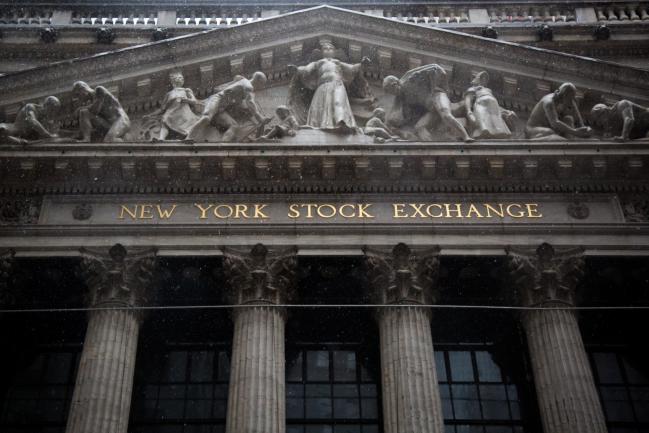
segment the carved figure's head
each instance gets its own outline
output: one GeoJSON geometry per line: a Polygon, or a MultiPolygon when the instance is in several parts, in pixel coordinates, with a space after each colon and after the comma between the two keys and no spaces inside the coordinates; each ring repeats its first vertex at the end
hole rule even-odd
{"type": "Polygon", "coordinates": [[[43,108],[44,107],[47,114],[52,115],[56,115],[58,112],[61,106],[59,99],[54,96],[49,96],[44,100],[43,104],[43,108]]]}
{"type": "Polygon", "coordinates": [[[265,85],[267,81],[267,77],[266,76],[263,72],[257,71],[252,75],[251,80],[250,80],[255,90],[259,90],[263,88],[265,85]]]}
{"type": "Polygon", "coordinates": [[[322,53],[324,58],[330,59],[334,57],[335,55],[335,47],[331,42],[325,41],[321,43],[321,47],[322,53]]]}
{"type": "Polygon", "coordinates": [[[281,105],[276,108],[276,113],[279,119],[283,120],[287,118],[290,114],[290,110],[287,106],[283,105],[281,105]]]}
{"type": "Polygon", "coordinates": [[[400,83],[398,77],[391,75],[389,75],[384,78],[383,83],[383,88],[386,93],[393,95],[398,95],[400,90],[400,83]]]}
{"type": "Polygon", "coordinates": [[[377,118],[384,122],[386,114],[384,109],[382,108],[375,108],[377,109],[373,110],[372,116],[377,118]]]}
{"type": "Polygon", "coordinates": [[[78,81],[73,84],[73,94],[78,98],[82,99],[86,99],[94,95],[94,91],[86,82],[82,81],[78,81]]]}
{"type": "Polygon", "coordinates": [[[472,85],[477,86],[487,86],[490,78],[488,72],[484,71],[482,71],[477,73],[471,82],[472,85]]]}
{"type": "Polygon", "coordinates": [[[555,92],[555,97],[563,101],[567,101],[574,100],[577,94],[577,90],[575,86],[571,83],[562,83],[559,87],[555,92]]]}
{"type": "Polygon", "coordinates": [[[591,123],[598,126],[602,125],[606,123],[606,119],[608,108],[605,104],[597,104],[592,107],[590,114],[590,119],[591,123]]]}
{"type": "Polygon", "coordinates": [[[542,265],[549,265],[551,262],[555,254],[555,250],[550,244],[546,243],[542,243],[536,250],[539,261],[542,265]]]}
{"type": "Polygon", "coordinates": [[[181,87],[184,85],[184,77],[181,71],[171,71],[169,75],[169,79],[171,84],[174,88],[181,87]]]}

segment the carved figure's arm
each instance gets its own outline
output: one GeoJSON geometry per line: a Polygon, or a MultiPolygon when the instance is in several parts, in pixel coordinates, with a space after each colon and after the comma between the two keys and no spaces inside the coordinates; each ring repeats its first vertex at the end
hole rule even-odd
{"type": "Polygon", "coordinates": [[[41,123],[38,119],[36,115],[36,110],[32,107],[26,108],[26,115],[25,120],[28,125],[32,128],[41,136],[50,138],[54,136],[54,134],[51,134],[41,123]]]}
{"type": "Polygon", "coordinates": [[[624,140],[630,140],[630,132],[634,125],[635,121],[633,110],[633,104],[628,101],[620,101],[621,114],[623,118],[623,127],[621,137],[624,140]]]}

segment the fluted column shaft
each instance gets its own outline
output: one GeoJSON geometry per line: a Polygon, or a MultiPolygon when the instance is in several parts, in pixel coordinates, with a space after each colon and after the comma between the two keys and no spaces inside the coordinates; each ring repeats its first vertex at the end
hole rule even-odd
{"type": "Polygon", "coordinates": [[[601,405],[574,311],[550,309],[549,310],[525,312],[522,319],[526,334],[532,364],[539,407],[545,433],[606,433],[607,429],[601,405]]]}
{"type": "Polygon", "coordinates": [[[295,249],[270,253],[264,245],[256,244],[248,254],[228,249],[224,251],[224,271],[229,301],[238,307],[233,310],[234,331],[226,426],[226,433],[286,433],[285,366],[285,309],[276,305],[285,304],[292,296],[297,262],[295,249]]]}
{"type": "Polygon", "coordinates": [[[145,295],[155,264],[155,253],[151,249],[129,254],[122,245],[116,244],[107,252],[82,250],[81,272],[88,285],[88,304],[92,309],[89,314],[89,319],[66,428],[66,433],[127,433],[132,393],[134,372],[140,324],[142,316],[140,311],[133,309],[147,301],[145,295]]]}
{"type": "Polygon", "coordinates": [[[435,365],[429,313],[422,308],[412,307],[401,307],[399,308],[389,308],[378,314],[381,360],[384,428],[386,433],[443,433],[443,415],[435,365]]]}
{"type": "Polygon", "coordinates": [[[226,433],[283,433],[285,429],[285,349],[284,345],[285,327],[284,313],[280,309],[266,306],[252,306],[235,310],[234,316],[234,332],[226,428],[226,433]]]}
{"type": "Polygon", "coordinates": [[[514,291],[521,306],[543,308],[536,310],[525,310],[522,314],[522,323],[526,332],[528,348],[533,368],[533,373],[544,433],[607,433],[604,415],[580,331],[575,311],[568,309],[575,304],[577,284],[584,274],[585,264],[582,248],[556,249],[545,242],[535,249],[507,249],[514,291]]]}
{"type": "Polygon", "coordinates": [[[121,310],[92,311],[89,322],[77,375],[66,432],[71,433],[116,433],[127,432],[132,390],[138,336],[140,323],[135,312],[121,310]]]}

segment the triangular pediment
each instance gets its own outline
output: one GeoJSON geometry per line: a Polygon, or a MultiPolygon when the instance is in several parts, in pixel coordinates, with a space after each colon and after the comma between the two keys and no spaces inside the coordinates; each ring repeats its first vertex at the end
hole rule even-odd
{"type": "MultiPolygon", "coordinates": [[[[217,85],[228,81],[238,74],[248,75],[257,70],[264,71],[269,78],[269,88],[279,88],[287,84],[287,64],[306,64],[321,38],[329,38],[345,53],[350,61],[359,61],[363,55],[370,57],[373,62],[367,74],[371,84],[380,88],[380,79],[389,74],[401,75],[412,67],[432,63],[440,64],[449,72],[451,87],[457,97],[467,87],[472,75],[481,70],[487,70],[492,78],[491,87],[505,106],[527,113],[539,97],[566,81],[574,82],[580,92],[579,97],[595,101],[628,98],[640,103],[649,103],[649,71],[567,54],[469,35],[455,31],[402,22],[328,6],[322,6],[225,29],[216,29],[87,57],[57,63],[0,77],[0,102],[8,119],[24,102],[52,95],[60,96],[64,105],[70,101],[69,95],[73,81],[84,80],[93,85],[103,85],[115,93],[130,113],[145,112],[157,104],[168,89],[168,72],[180,68],[185,75],[187,87],[191,87],[200,98],[209,95],[217,85]]],[[[281,103],[284,92],[279,90],[265,96],[281,103]]]]}

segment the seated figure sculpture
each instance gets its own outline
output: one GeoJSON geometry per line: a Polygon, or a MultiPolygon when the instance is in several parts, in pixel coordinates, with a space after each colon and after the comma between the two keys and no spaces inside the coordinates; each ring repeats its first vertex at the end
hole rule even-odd
{"type": "Polygon", "coordinates": [[[90,142],[92,138],[93,133],[99,133],[103,135],[103,142],[122,142],[130,127],[130,120],[127,114],[116,97],[109,92],[104,86],[98,86],[93,90],[86,82],[78,81],[73,84],[73,93],[80,105],[77,111],[78,112],[80,133],[82,142],[90,142]]]}
{"type": "Polygon", "coordinates": [[[198,119],[189,129],[187,138],[193,140],[204,140],[208,133],[208,129],[212,126],[224,131],[219,141],[228,142],[247,139],[254,132],[258,138],[263,134],[263,128],[273,117],[264,117],[254,98],[254,92],[263,88],[267,80],[265,74],[261,72],[255,72],[250,79],[236,75],[234,80],[217,88],[217,92],[204,101],[204,108],[202,114],[198,119]]]}
{"type": "Polygon", "coordinates": [[[296,136],[299,125],[295,117],[291,112],[289,108],[284,105],[281,105],[276,108],[276,113],[279,123],[271,128],[272,129],[260,138],[267,139],[279,139],[288,136],[292,137],[296,136]]]}
{"type": "Polygon", "coordinates": [[[61,105],[59,99],[53,96],[46,97],[42,104],[30,103],[25,104],[18,112],[13,123],[0,123],[0,142],[7,142],[13,144],[26,144],[40,140],[57,138],[58,126],[56,119],[61,105]]]}
{"type": "Polygon", "coordinates": [[[374,136],[376,142],[394,141],[399,139],[399,137],[393,134],[389,127],[385,123],[386,114],[384,108],[376,108],[373,112],[371,118],[367,121],[363,131],[367,135],[374,136]]]}
{"type": "Polygon", "coordinates": [[[581,115],[577,106],[576,97],[576,87],[571,83],[562,83],[555,92],[545,95],[536,105],[529,116],[525,130],[525,134],[528,139],[551,139],[562,140],[577,137],[586,138],[591,136],[592,128],[585,126],[581,115]]]}
{"type": "Polygon", "coordinates": [[[489,74],[485,71],[480,71],[471,82],[472,86],[465,93],[464,100],[466,111],[466,117],[471,136],[476,139],[503,139],[512,137],[513,121],[517,116],[513,111],[502,109],[499,105],[491,90],[487,86],[489,82],[489,74]]]}
{"type": "Polygon", "coordinates": [[[606,104],[597,104],[591,109],[590,118],[591,123],[595,129],[602,133],[603,137],[611,137],[616,141],[627,141],[631,139],[649,138],[649,108],[634,103],[628,100],[621,100],[608,107],[606,104]]]}
{"type": "Polygon", "coordinates": [[[388,126],[404,135],[403,128],[414,124],[415,137],[404,136],[404,138],[413,138],[425,141],[433,141],[433,136],[430,131],[440,121],[454,133],[466,142],[474,141],[460,121],[454,116],[451,102],[447,94],[448,90],[448,80],[446,72],[441,66],[433,64],[418,67],[408,71],[400,79],[394,76],[386,76],[383,82],[383,87],[386,92],[395,96],[394,102],[387,119],[388,126]]]}
{"type": "Polygon", "coordinates": [[[159,127],[158,140],[162,141],[166,140],[170,133],[173,132],[182,138],[186,137],[191,127],[197,122],[199,117],[194,111],[199,104],[191,89],[182,87],[184,83],[184,77],[180,71],[174,71],[169,74],[169,77],[172,88],[165,96],[160,108],[147,115],[143,116],[146,119],[154,119],[159,127]]]}

